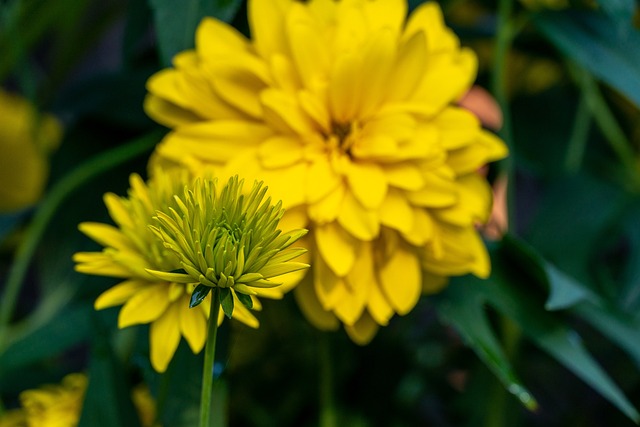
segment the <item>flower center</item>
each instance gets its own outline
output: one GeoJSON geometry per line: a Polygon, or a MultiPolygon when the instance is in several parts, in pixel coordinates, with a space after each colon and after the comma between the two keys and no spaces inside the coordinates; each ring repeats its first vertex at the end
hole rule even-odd
{"type": "Polygon", "coordinates": [[[358,125],[354,122],[350,122],[344,123],[332,122],[332,130],[331,137],[337,139],[337,148],[338,148],[345,153],[350,156],[351,155],[350,150],[354,143],[355,142],[358,129],[358,125]]]}

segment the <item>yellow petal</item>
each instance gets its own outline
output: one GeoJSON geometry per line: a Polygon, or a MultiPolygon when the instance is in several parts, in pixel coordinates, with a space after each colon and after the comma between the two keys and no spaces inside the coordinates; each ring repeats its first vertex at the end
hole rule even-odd
{"type": "Polygon", "coordinates": [[[302,110],[295,96],[280,90],[274,89],[266,89],[260,93],[260,98],[263,108],[264,120],[276,129],[283,133],[291,135],[300,135],[309,134],[315,131],[314,123],[309,118],[302,110]]]}
{"type": "MultiPolygon", "coordinates": [[[[360,76],[359,82],[360,92],[358,95],[358,103],[355,108],[359,117],[365,117],[376,112],[383,100],[390,90],[389,85],[393,81],[391,75],[396,54],[397,36],[391,28],[385,28],[373,34],[371,38],[365,46],[362,52],[362,58],[359,64],[360,68],[358,72],[360,76]]],[[[365,4],[373,5],[375,2],[369,2],[365,4]]]]}
{"type": "Polygon", "coordinates": [[[487,221],[489,216],[492,198],[492,192],[491,188],[484,178],[477,174],[472,173],[462,177],[457,180],[458,194],[459,198],[458,203],[450,207],[432,210],[433,215],[440,220],[454,225],[465,226],[471,226],[479,222],[483,223],[487,221]]]}
{"type": "Polygon", "coordinates": [[[335,306],[334,311],[340,320],[347,325],[353,325],[361,316],[365,308],[371,292],[371,288],[375,285],[374,262],[371,244],[365,241],[362,245],[353,267],[346,278],[346,287],[348,291],[348,295],[342,298],[335,306]]]}
{"type": "Polygon", "coordinates": [[[450,152],[447,159],[447,163],[460,175],[476,171],[480,167],[492,161],[498,160],[507,156],[508,150],[503,141],[491,133],[483,130],[476,137],[473,144],[461,148],[450,152]]]}
{"type": "Polygon", "coordinates": [[[477,138],[480,131],[480,122],[474,114],[467,110],[461,108],[450,106],[444,110],[433,119],[432,123],[439,129],[441,137],[440,142],[443,148],[450,150],[462,147],[466,145],[473,144],[477,138]]]}
{"type": "Polygon", "coordinates": [[[136,324],[142,324],[149,323],[159,318],[165,311],[169,305],[169,301],[167,293],[169,289],[168,283],[161,283],[145,287],[130,298],[120,311],[118,321],[118,328],[124,328],[136,324]]]}
{"type": "Polygon", "coordinates": [[[317,328],[321,330],[335,330],[339,327],[339,322],[335,315],[330,312],[323,309],[319,302],[314,289],[313,274],[308,274],[305,278],[294,290],[294,295],[297,303],[306,318],[310,322],[317,328]]]}
{"type": "Polygon", "coordinates": [[[258,150],[258,156],[263,167],[270,169],[275,169],[290,166],[302,159],[303,155],[303,148],[298,138],[283,136],[274,136],[265,140],[260,146],[258,150]]]}
{"type": "Polygon", "coordinates": [[[298,100],[301,108],[315,123],[320,132],[324,134],[329,134],[331,130],[331,120],[325,104],[319,97],[306,90],[302,90],[298,92],[298,100]]]}
{"type": "Polygon", "coordinates": [[[220,98],[244,113],[254,118],[261,118],[263,111],[259,96],[260,91],[264,89],[266,85],[263,81],[250,70],[243,66],[227,64],[216,68],[215,77],[211,83],[216,93],[220,98]]]}
{"type": "Polygon", "coordinates": [[[421,32],[417,32],[408,39],[400,48],[398,52],[396,63],[389,81],[390,85],[387,92],[387,102],[393,102],[407,99],[413,94],[423,77],[427,59],[425,35],[421,32]]]}
{"type": "Polygon", "coordinates": [[[401,191],[391,188],[390,188],[380,208],[380,220],[381,224],[395,229],[404,233],[407,233],[411,231],[413,227],[413,210],[411,206],[404,196],[401,191]]]}
{"type": "Polygon", "coordinates": [[[315,258],[313,271],[314,287],[317,298],[324,310],[331,310],[344,299],[348,297],[348,294],[344,278],[337,276],[318,255],[315,258]]]}
{"type": "Polygon", "coordinates": [[[228,161],[237,155],[240,150],[257,148],[260,143],[271,136],[272,132],[269,128],[261,124],[236,120],[218,120],[201,122],[195,124],[184,126],[166,136],[163,141],[164,150],[171,149],[177,150],[176,155],[184,155],[184,153],[192,153],[203,160],[217,163],[228,161]]]}
{"type": "Polygon", "coordinates": [[[407,13],[407,2],[403,0],[378,0],[371,2],[365,2],[363,5],[364,15],[370,31],[374,32],[383,29],[392,29],[394,33],[398,33],[402,29],[407,13]]]}
{"type": "Polygon", "coordinates": [[[398,314],[403,315],[407,314],[417,303],[420,296],[422,284],[421,281],[421,268],[419,259],[415,251],[406,245],[400,243],[385,264],[379,269],[379,277],[381,286],[387,299],[398,314]]]}
{"type": "Polygon", "coordinates": [[[426,252],[422,259],[423,267],[434,274],[446,277],[471,273],[481,278],[489,277],[491,267],[489,256],[482,240],[474,227],[456,227],[440,223],[436,229],[437,237],[442,247],[437,253],[426,252]]]}
{"type": "Polygon", "coordinates": [[[316,202],[323,198],[336,189],[341,184],[341,177],[335,171],[327,158],[318,158],[309,166],[307,188],[307,202],[312,203],[316,202]]]}
{"type": "Polygon", "coordinates": [[[352,53],[340,56],[334,62],[329,81],[329,104],[331,115],[336,123],[343,124],[349,123],[354,118],[358,105],[360,105],[359,95],[363,92],[361,88],[361,80],[358,72],[360,68],[359,64],[360,56],[352,53]]]}
{"type": "Polygon", "coordinates": [[[77,272],[87,274],[121,278],[130,278],[133,274],[131,270],[115,262],[112,256],[103,252],[81,252],[73,255],[73,261],[77,263],[74,268],[77,272]]]}
{"type": "Polygon", "coordinates": [[[375,322],[382,326],[386,326],[391,318],[395,313],[389,302],[381,290],[378,281],[374,280],[372,283],[370,293],[367,304],[367,308],[369,313],[375,322]]]}
{"type": "Polygon", "coordinates": [[[245,307],[239,300],[235,294],[235,292],[232,292],[234,303],[233,319],[237,320],[250,327],[255,329],[259,327],[259,322],[257,318],[252,314],[250,310],[245,307]]]}
{"type": "Polygon", "coordinates": [[[231,54],[237,51],[241,51],[246,50],[249,46],[247,39],[233,27],[219,20],[208,17],[204,17],[196,31],[196,39],[195,43],[199,56],[204,60],[213,60],[223,54],[231,54]]]}
{"type": "Polygon", "coordinates": [[[457,100],[468,91],[476,75],[477,59],[474,53],[467,49],[462,49],[458,54],[431,56],[420,84],[411,95],[416,104],[415,112],[428,115],[442,111],[447,105],[457,100]]]}
{"type": "Polygon", "coordinates": [[[145,113],[151,117],[152,119],[165,126],[171,128],[177,127],[189,123],[195,122],[200,119],[196,114],[162,98],[152,94],[148,94],[145,98],[143,106],[145,113]]]}
{"type": "Polygon", "coordinates": [[[313,223],[319,225],[326,224],[335,221],[340,211],[346,192],[345,186],[339,186],[322,199],[308,207],[308,214],[313,223]]]}
{"type": "Polygon", "coordinates": [[[289,45],[291,49],[291,56],[294,62],[301,80],[306,87],[312,90],[318,86],[326,77],[330,62],[326,41],[321,38],[322,34],[316,23],[317,21],[307,13],[307,9],[306,5],[293,2],[287,18],[287,28],[289,45]]]}
{"type": "Polygon", "coordinates": [[[354,237],[361,240],[370,241],[378,236],[380,228],[379,216],[376,212],[365,209],[356,199],[351,192],[347,192],[344,198],[343,203],[338,218],[338,223],[354,237]]]}
{"type": "Polygon", "coordinates": [[[424,188],[418,191],[410,191],[406,192],[406,197],[413,205],[425,207],[445,207],[450,206],[456,203],[458,199],[457,188],[453,180],[438,173],[424,171],[423,176],[425,183],[424,188]]]}
{"type": "Polygon", "coordinates": [[[94,309],[99,310],[123,304],[139,291],[150,285],[148,282],[137,280],[127,280],[116,285],[101,294],[96,300],[94,304],[94,309]]]}
{"type": "Polygon", "coordinates": [[[360,203],[367,209],[374,209],[378,208],[386,196],[387,188],[387,183],[385,175],[381,167],[374,163],[364,163],[352,162],[349,167],[347,176],[350,187],[353,194],[360,203]]]}
{"type": "Polygon", "coordinates": [[[413,207],[413,228],[408,232],[403,234],[404,239],[409,243],[416,246],[421,246],[426,244],[433,237],[434,231],[434,220],[428,212],[421,208],[413,207]]]}
{"type": "Polygon", "coordinates": [[[449,51],[458,47],[458,40],[449,28],[445,26],[442,12],[438,3],[426,2],[416,8],[411,14],[405,28],[405,32],[403,36],[405,39],[410,37],[417,32],[424,32],[426,37],[426,41],[428,45],[428,49],[431,53],[439,51],[449,51]]]}
{"type": "Polygon", "coordinates": [[[424,179],[420,170],[416,164],[412,162],[403,162],[383,166],[383,170],[387,181],[389,185],[400,189],[416,191],[424,187],[425,183],[424,179]]]}
{"type": "Polygon", "coordinates": [[[327,224],[316,227],[314,231],[315,238],[318,251],[327,265],[337,276],[344,277],[353,267],[359,245],[359,242],[342,228],[337,222],[332,222],[327,224]]]}
{"type": "Polygon", "coordinates": [[[268,60],[276,53],[283,53],[287,51],[286,38],[283,30],[285,26],[284,17],[291,2],[282,0],[250,0],[248,4],[248,14],[251,36],[256,50],[262,57],[268,60]]]}
{"type": "Polygon", "coordinates": [[[185,338],[193,353],[196,354],[201,351],[205,344],[207,332],[207,320],[201,310],[189,308],[190,297],[187,295],[177,300],[173,303],[179,307],[179,325],[181,333],[185,338]]]}
{"type": "MultiPolygon", "coordinates": [[[[269,170],[264,170],[254,176],[253,178],[264,181],[268,186],[270,195],[274,201],[282,200],[283,208],[288,209],[303,204],[307,198],[305,194],[308,170],[308,165],[304,162],[300,162],[285,168],[269,170]]],[[[246,174],[245,177],[249,178],[251,174],[246,174]]],[[[242,169],[238,172],[242,173],[242,169]]]]}
{"type": "Polygon", "coordinates": [[[103,197],[104,202],[108,210],[110,217],[122,228],[131,228],[135,226],[128,211],[124,205],[122,199],[116,195],[112,193],[106,193],[103,197]]]}
{"type": "Polygon", "coordinates": [[[86,235],[101,245],[106,247],[110,247],[120,249],[136,250],[131,245],[129,239],[125,237],[119,229],[110,225],[106,224],[90,222],[85,222],[78,225],[79,230],[86,235]]]}
{"type": "Polygon", "coordinates": [[[177,304],[172,304],[160,317],[151,324],[150,331],[150,357],[153,368],[160,373],[165,372],[178,346],[180,340],[179,317],[179,308],[177,304]]]}
{"type": "Polygon", "coordinates": [[[345,324],[345,329],[351,340],[360,345],[366,345],[373,339],[379,328],[378,324],[375,321],[366,311],[363,314],[357,322],[350,326],[345,324]]]}

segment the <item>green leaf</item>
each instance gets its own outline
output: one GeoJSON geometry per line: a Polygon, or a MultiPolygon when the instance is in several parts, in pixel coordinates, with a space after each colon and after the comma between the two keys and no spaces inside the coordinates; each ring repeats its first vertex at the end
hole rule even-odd
{"type": "Polygon", "coordinates": [[[635,319],[628,315],[613,307],[605,306],[599,306],[589,303],[584,303],[575,307],[572,311],[581,316],[581,318],[603,333],[607,338],[616,343],[627,352],[635,361],[638,366],[640,366],[640,319],[635,319]]]}
{"type": "Polygon", "coordinates": [[[223,21],[228,22],[232,20],[241,5],[242,0],[149,0],[153,13],[161,59],[164,66],[170,66],[172,58],[178,53],[187,49],[193,48],[196,28],[202,19],[207,16],[215,17],[223,21]]]}
{"type": "Polygon", "coordinates": [[[203,284],[199,284],[194,290],[191,296],[189,308],[193,308],[199,305],[204,300],[211,290],[212,288],[203,284]]]}
{"type": "Polygon", "coordinates": [[[467,288],[465,292],[474,291],[481,292],[487,302],[504,315],[514,320],[530,340],[588,384],[631,419],[637,422],[640,418],[639,414],[620,389],[598,364],[584,347],[579,335],[567,326],[563,318],[552,312],[545,311],[541,302],[531,291],[530,284],[526,280],[527,276],[513,270],[513,265],[498,251],[493,251],[492,258],[494,272],[489,280],[483,281],[472,277],[465,279],[464,284],[467,288]]]}
{"type": "Polygon", "coordinates": [[[635,0],[599,0],[598,3],[602,10],[617,22],[622,23],[631,22],[636,8],[636,4],[635,0]]]}
{"type": "Polygon", "coordinates": [[[235,292],[236,295],[242,304],[249,309],[253,309],[253,301],[250,295],[244,294],[240,292],[235,292]]]}
{"type": "Polygon", "coordinates": [[[544,35],[566,55],[584,67],[611,86],[617,89],[636,104],[640,106],[640,50],[636,48],[640,43],[640,33],[634,29],[630,20],[621,22],[613,19],[609,16],[594,11],[586,12],[565,11],[563,12],[551,12],[539,14],[534,20],[536,25],[544,35]]]}
{"type": "Polygon", "coordinates": [[[93,308],[87,305],[74,305],[61,310],[55,317],[38,329],[14,343],[0,356],[0,379],[2,372],[14,370],[57,355],[86,339],[91,333],[91,324],[90,319],[93,308]]]}
{"type": "Polygon", "coordinates": [[[586,300],[597,302],[599,299],[590,289],[563,272],[547,261],[530,246],[525,242],[512,236],[506,235],[503,241],[503,248],[506,256],[515,258],[518,265],[522,268],[527,270],[537,282],[545,285],[549,290],[549,296],[545,304],[546,310],[554,310],[565,309],[586,300]]]}
{"type": "Polygon", "coordinates": [[[92,323],[94,335],[88,373],[89,383],[83,404],[82,413],[79,423],[79,427],[139,427],[140,425],[135,409],[131,400],[131,387],[126,380],[128,376],[125,368],[117,358],[110,347],[110,337],[98,320],[96,314],[92,323]]]}
{"type": "Polygon", "coordinates": [[[234,308],[234,301],[232,293],[230,288],[220,288],[220,303],[222,307],[224,314],[231,319],[234,308]]]}
{"type": "Polygon", "coordinates": [[[500,380],[508,391],[514,395],[528,410],[535,410],[538,406],[536,401],[531,394],[516,376],[508,360],[499,344],[489,323],[484,308],[484,298],[475,291],[470,296],[465,286],[452,285],[432,300],[439,314],[444,321],[454,326],[466,342],[500,380]]]}

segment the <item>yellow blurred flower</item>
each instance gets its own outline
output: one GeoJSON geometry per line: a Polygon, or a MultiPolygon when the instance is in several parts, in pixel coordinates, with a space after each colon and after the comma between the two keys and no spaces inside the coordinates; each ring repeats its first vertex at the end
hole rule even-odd
{"type": "Polygon", "coordinates": [[[52,116],[45,114],[39,115],[34,107],[24,98],[7,93],[0,89],[0,212],[12,212],[31,206],[39,200],[44,189],[48,175],[47,153],[57,146],[61,138],[62,130],[60,123],[52,116]]]}
{"type": "MultiPolygon", "coordinates": [[[[149,226],[156,223],[153,218],[158,210],[179,209],[175,196],[184,192],[185,185],[191,181],[186,173],[164,173],[158,169],[147,185],[138,175],[131,175],[129,197],[120,197],[108,192],[103,199],[116,226],[99,223],[82,223],[79,227],[82,232],[106,248],[100,252],[83,252],[75,254],[76,270],[83,273],[126,279],[105,292],[94,302],[97,310],[124,304],[119,313],[118,324],[120,328],[138,324],[150,324],[150,357],[152,365],[157,372],[164,372],[177,349],[181,336],[185,337],[193,353],[200,353],[205,343],[209,304],[203,304],[193,309],[189,308],[190,299],[196,283],[178,283],[153,276],[148,270],[169,272],[182,268],[179,258],[159,240],[149,226]]],[[[241,304],[237,304],[238,308],[234,313],[235,318],[252,327],[258,327],[258,320],[241,304]]],[[[253,299],[254,309],[260,309],[259,300],[253,299]]],[[[277,292],[266,296],[278,297],[277,292]]]]}
{"type": "MultiPolygon", "coordinates": [[[[75,427],[79,424],[84,398],[88,384],[87,375],[75,372],[64,377],[61,384],[51,385],[45,385],[39,388],[25,391],[20,394],[21,409],[8,411],[0,420],[0,427],[75,427]]],[[[142,427],[152,427],[155,420],[155,403],[146,386],[137,386],[132,393],[132,399],[139,415],[142,427]]]]}
{"type": "Polygon", "coordinates": [[[405,0],[314,0],[303,2],[289,0],[249,1],[250,41],[228,25],[214,19],[204,19],[196,32],[196,48],[176,55],[173,68],[162,70],[150,78],[145,106],[150,117],[174,129],[157,148],[152,163],[187,168],[195,174],[212,168],[219,177],[236,174],[268,182],[273,198],[282,200],[287,211],[283,220],[292,228],[310,228],[306,243],[311,250],[312,270],[296,288],[296,297],[304,313],[320,329],[334,329],[342,322],[353,341],[367,343],[380,325],[386,325],[394,313],[406,314],[414,307],[423,291],[435,292],[443,286],[448,276],[470,273],[486,278],[491,264],[474,225],[487,219],[491,205],[491,188],[475,171],[484,164],[507,155],[504,143],[482,128],[474,114],[454,104],[470,88],[476,73],[476,57],[470,50],[460,47],[457,37],[445,26],[438,4],[428,2],[418,7],[406,21],[407,5],[405,0]]]}

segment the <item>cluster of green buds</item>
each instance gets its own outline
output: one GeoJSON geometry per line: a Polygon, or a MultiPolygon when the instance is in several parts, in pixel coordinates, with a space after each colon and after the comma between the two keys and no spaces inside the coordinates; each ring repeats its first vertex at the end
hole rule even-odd
{"type": "Polygon", "coordinates": [[[160,279],[177,283],[198,283],[192,294],[190,306],[194,307],[201,303],[213,288],[219,288],[220,304],[226,316],[232,317],[234,305],[233,293],[247,308],[252,308],[252,295],[259,295],[260,288],[270,288],[282,284],[272,278],[309,267],[309,264],[290,261],[307,251],[303,248],[291,246],[306,233],[306,229],[283,233],[277,228],[284,211],[280,202],[272,206],[270,197],[265,199],[267,188],[260,182],[256,182],[248,194],[243,193],[243,181],[234,175],[220,191],[216,179],[197,179],[191,188],[186,186],[183,196],[174,196],[178,209],[168,208],[168,212],[156,211],[156,225],[150,225],[151,230],[161,239],[165,247],[177,255],[182,268],[171,272],[148,269],[149,273],[160,279]]]}

